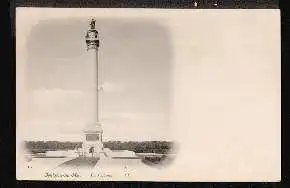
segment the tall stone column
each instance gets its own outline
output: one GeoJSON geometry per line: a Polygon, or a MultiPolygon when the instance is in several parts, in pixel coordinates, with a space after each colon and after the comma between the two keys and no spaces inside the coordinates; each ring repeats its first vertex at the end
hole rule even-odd
{"type": "Polygon", "coordinates": [[[102,140],[102,130],[100,121],[99,116],[99,102],[100,80],[100,73],[98,57],[99,45],[98,31],[96,29],[94,18],[90,23],[89,28],[87,32],[85,40],[86,40],[86,56],[88,57],[86,62],[84,62],[84,66],[86,66],[87,73],[86,86],[86,92],[88,92],[91,101],[89,110],[91,111],[88,119],[89,123],[84,131],[84,137],[83,148],[86,156],[93,146],[95,154],[101,152],[103,147],[102,140]]]}

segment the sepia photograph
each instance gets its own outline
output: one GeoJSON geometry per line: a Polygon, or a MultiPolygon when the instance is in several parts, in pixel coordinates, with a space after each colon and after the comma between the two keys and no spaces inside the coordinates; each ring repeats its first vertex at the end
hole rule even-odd
{"type": "Polygon", "coordinates": [[[208,11],[194,10],[180,11],[176,10],[128,9],[75,9],[35,8],[16,8],[16,69],[17,125],[16,168],[18,180],[85,181],[193,181],[225,179],[249,180],[249,178],[278,180],[280,175],[280,70],[279,10],[247,11],[208,11]],[[259,133],[264,135],[259,141],[254,136],[259,133]],[[254,152],[253,147],[261,149],[254,152]]]}

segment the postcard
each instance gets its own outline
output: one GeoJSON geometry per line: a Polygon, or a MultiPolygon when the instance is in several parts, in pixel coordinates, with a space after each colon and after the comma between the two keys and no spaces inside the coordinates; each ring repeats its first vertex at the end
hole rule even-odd
{"type": "Polygon", "coordinates": [[[16,138],[17,142],[16,162],[17,180],[82,181],[213,181],[280,181],[281,177],[281,91],[280,70],[281,66],[280,33],[280,13],[278,9],[244,10],[156,9],[48,8],[16,8],[16,15],[16,138]]]}

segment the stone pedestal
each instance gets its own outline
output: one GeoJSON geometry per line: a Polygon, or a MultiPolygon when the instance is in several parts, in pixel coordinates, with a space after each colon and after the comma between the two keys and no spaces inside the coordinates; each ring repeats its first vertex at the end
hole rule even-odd
{"type": "Polygon", "coordinates": [[[84,156],[90,156],[99,157],[100,153],[101,152],[103,151],[102,134],[103,132],[100,124],[98,123],[96,124],[87,126],[85,130],[83,131],[84,133],[83,143],[82,147],[84,156]]]}

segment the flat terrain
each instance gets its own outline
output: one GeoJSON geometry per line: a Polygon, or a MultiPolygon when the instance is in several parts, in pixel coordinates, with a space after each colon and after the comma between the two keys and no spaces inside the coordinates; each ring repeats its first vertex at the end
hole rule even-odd
{"type": "Polygon", "coordinates": [[[171,162],[170,157],[163,160],[156,160],[155,157],[143,157],[139,159],[134,158],[101,158],[103,159],[94,158],[90,157],[62,158],[34,158],[30,161],[25,163],[25,166],[30,169],[42,169],[46,171],[53,170],[65,170],[65,169],[69,170],[73,169],[78,171],[84,169],[101,169],[110,171],[110,169],[114,169],[111,171],[115,171],[117,169],[123,169],[132,170],[137,168],[146,169],[149,167],[151,169],[158,169],[162,168],[171,162]]]}

